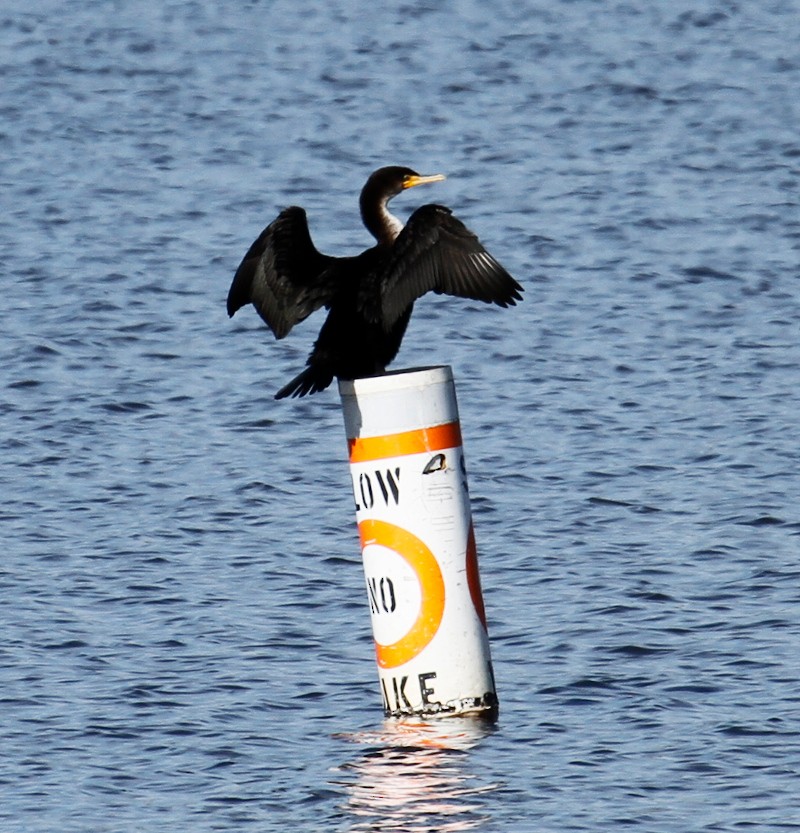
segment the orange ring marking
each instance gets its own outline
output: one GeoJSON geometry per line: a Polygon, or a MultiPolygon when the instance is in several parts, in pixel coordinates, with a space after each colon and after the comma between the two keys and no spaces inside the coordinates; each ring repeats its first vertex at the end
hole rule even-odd
{"type": "Polygon", "coordinates": [[[488,633],[488,626],[482,594],[479,572],[475,537],[473,524],[470,522],[466,555],[466,571],[469,590],[473,605],[478,616],[484,628],[488,633]]]}
{"type": "Polygon", "coordinates": [[[348,442],[350,463],[357,463],[386,458],[459,447],[462,445],[462,441],[459,422],[455,421],[436,426],[381,436],[361,438],[348,438],[348,442]]]}
{"type": "Polygon", "coordinates": [[[421,593],[420,610],[414,623],[404,636],[392,644],[384,645],[375,641],[377,664],[383,668],[392,668],[405,664],[418,655],[431,641],[438,630],[442,620],[445,602],[445,584],[439,565],[430,549],[418,538],[411,533],[395,525],[380,520],[368,519],[359,523],[359,532],[363,549],[372,544],[380,545],[398,554],[409,564],[419,581],[421,593]]]}

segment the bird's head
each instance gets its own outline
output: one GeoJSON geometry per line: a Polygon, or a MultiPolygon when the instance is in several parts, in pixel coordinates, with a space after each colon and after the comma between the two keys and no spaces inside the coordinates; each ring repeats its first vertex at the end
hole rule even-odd
{"type": "Polygon", "coordinates": [[[421,175],[412,169],[400,166],[386,166],[375,171],[369,178],[363,189],[366,193],[384,196],[389,200],[403,191],[418,185],[441,181],[446,178],[443,174],[421,175]]]}
{"type": "Polygon", "coordinates": [[[387,210],[387,203],[405,190],[426,183],[441,181],[446,178],[441,174],[424,176],[407,167],[395,166],[387,166],[377,170],[370,176],[361,192],[360,199],[361,216],[366,227],[380,243],[391,244],[396,238],[403,227],[402,223],[387,210]]]}

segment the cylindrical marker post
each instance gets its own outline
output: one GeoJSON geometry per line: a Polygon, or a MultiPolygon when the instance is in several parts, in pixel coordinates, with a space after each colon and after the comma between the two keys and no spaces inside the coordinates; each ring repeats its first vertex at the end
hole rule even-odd
{"type": "Polygon", "coordinates": [[[483,714],[495,718],[497,703],[468,496],[467,482],[453,378],[450,367],[435,367],[397,372],[339,383],[349,448],[349,459],[382,695],[386,716],[483,714]]]}

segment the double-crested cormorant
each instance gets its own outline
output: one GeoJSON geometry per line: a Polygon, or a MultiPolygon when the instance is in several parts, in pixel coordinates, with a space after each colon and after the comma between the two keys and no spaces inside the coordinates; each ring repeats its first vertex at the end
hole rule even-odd
{"type": "Polygon", "coordinates": [[[483,301],[506,307],[521,299],[522,288],[502,267],[448,208],[431,203],[414,210],[405,226],[386,209],[389,201],[407,188],[444,179],[443,175],[421,176],[407,167],[389,166],[373,172],[360,194],[360,210],[364,224],[378,243],[355,257],[332,257],[319,253],[311,240],[305,211],[299,207],[285,208],[250,247],[235,274],[226,302],[229,316],[250,301],[278,339],[285,337],[293,326],[324,305],[330,310],[303,372],[281,389],[275,397],[301,396],[328,388],[334,377],[350,379],[382,373],[397,354],[416,299],[430,291],[483,301]]]}

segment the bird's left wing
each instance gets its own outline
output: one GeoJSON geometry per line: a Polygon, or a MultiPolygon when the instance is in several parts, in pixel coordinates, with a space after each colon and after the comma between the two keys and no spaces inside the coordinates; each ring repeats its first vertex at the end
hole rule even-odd
{"type": "Polygon", "coordinates": [[[417,298],[430,291],[473,299],[506,307],[522,299],[523,288],[486,250],[475,235],[445,207],[433,204],[420,207],[413,213],[395,241],[381,278],[382,291],[381,308],[383,326],[388,330],[417,298]]]}
{"type": "Polygon", "coordinates": [[[230,316],[250,301],[278,339],[287,335],[294,325],[324,305],[328,304],[335,288],[334,274],[339,259],[319,253],[311,240],[305,211],[298,207],[291,207],[284,210],[261,234],[248,250],[236,272],[227,299],[227,309],[230,316]]]}

